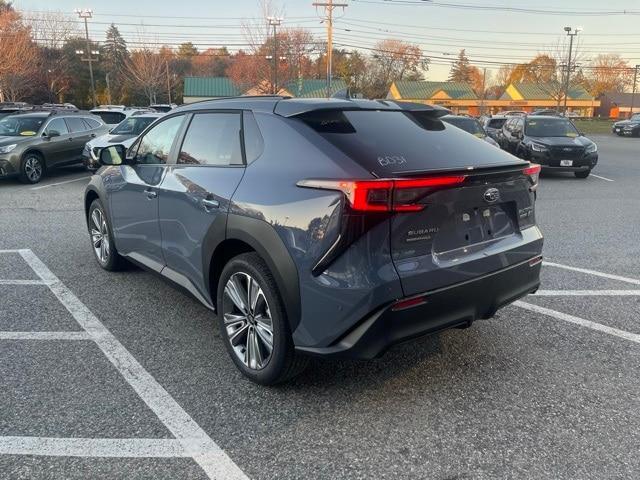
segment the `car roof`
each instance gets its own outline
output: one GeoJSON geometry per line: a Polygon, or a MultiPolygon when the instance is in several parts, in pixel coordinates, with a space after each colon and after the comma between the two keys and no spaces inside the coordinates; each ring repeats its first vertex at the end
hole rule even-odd
{"type": "Polygon", "coordinates": [[[295,98],[283,96],[244,96],[242,97],[231,97],[201,101],[184,105],[172,110],[170,114],[209,109],[245,109],[273,113],[285,117],[291,117],[312,111],[325,110],[378,110],[401,111],[419,111],[430,112],[439,117],[451,112],[447,109],[439,106],[417,103],[386,100],[371,100],[343,98],[295,98]]]}

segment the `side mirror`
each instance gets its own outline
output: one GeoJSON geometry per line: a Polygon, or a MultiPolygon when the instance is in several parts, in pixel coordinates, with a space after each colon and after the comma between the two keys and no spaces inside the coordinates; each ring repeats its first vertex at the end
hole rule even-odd
{"type": "Polygon", "coordinates": [[[101,149],[99,156],[99,162],[101,165],[112,166],[119,165],[123,164],[125,157],[126,153],[126,149],[123,145],[114,145],[101,149]]]}
{"type": "Polygon", "coordinates": [[[46,136],[49,138],[59,137],[60,136],[60,132],[55,130],[48,130],[50,131],[46,132],[46,136]]]}

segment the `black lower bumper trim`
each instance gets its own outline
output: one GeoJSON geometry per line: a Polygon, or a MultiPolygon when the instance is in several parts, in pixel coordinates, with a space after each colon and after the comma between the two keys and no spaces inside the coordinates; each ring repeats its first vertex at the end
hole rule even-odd
{"type": "Polygon", "coordinates": [[[346,357],[368,359],[379,357],[392,345],[414,338],[452,328],[471,325],[475,320],[491,318],[497,310],[538,289],[541,263],[533,259],[500,270],[472,280],[423,294],[425,303],[409,308],[393,311],[393,304],[387,305],[366,318],[347,334],[329,347],[295,347],[302,353],[325,356],[346,357]]]}

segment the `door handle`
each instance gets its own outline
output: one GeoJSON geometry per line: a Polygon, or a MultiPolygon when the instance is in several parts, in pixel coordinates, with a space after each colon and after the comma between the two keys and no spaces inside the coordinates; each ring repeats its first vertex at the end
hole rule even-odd
{"type": "Polygon", "coordinates": [[[152,189],[147,189],[143,191],[148,199],[153,199],[157,198],[158,194],[157,191],[151,190],[152,189]]]}
{"type": "Polygon", "coordinates": [[[74,140],[71,136],[68,140],[68,141],[72,142],[74,140]]]}
{"type": "Polygon", "coordinates": [[[94,134],[93,132],[91,135],[92,138],[95,138],[96,136],[95,132],[94,134]]]}
{"type": "Polygon", "coordinates": [[[219,208],[219,203],[217,200],[211,199],[203,199],[201,202],[205,210],[208,211],[219,208]]]}

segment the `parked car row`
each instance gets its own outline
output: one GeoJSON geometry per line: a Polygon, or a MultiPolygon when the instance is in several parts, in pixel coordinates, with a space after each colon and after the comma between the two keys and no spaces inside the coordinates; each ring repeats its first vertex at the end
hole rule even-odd
{"type": "Polygon", "coordinates": [[[88,112],[79,110],[70,104],[47,104],[35,106],[24,103],[0,103],[0,178],[16,176],[23,182],[32,184],[40,181],[47,170],[82,162],[90,170],[95,170],[98,166],[96,161],[99,149],[112,143],[130,145],[143,130],[156,119],[164,115],[164,110],[174,108],[176,105],[157,105],[153,107],[128,107],[120,105],[103,105],[88,112]]]}
{"type": "Polygon", "coordinates": [[[612,127],[612,132],[620,136],[640,136],[640,112],[632,115],[629,119],[620,121],[614,123],[612,127]]]}

